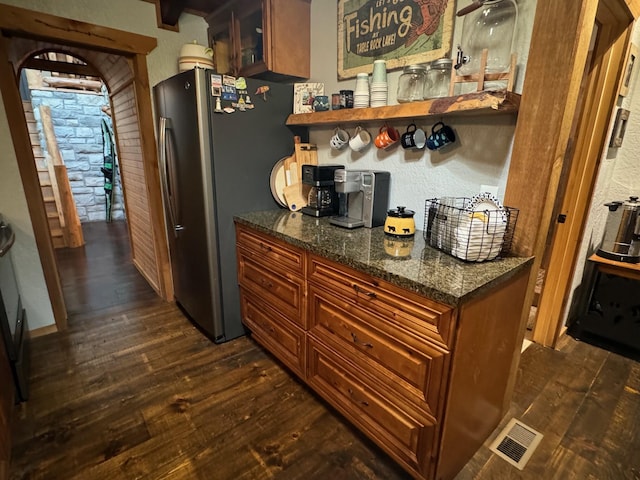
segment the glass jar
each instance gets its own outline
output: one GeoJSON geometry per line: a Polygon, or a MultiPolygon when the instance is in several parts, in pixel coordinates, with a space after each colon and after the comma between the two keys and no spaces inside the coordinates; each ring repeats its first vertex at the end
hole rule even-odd
{"type": "Polygon", "coordinates": [[[488,49],[488,55],[485,73],[501,73],[509,70],[511,54],[513,50],[514,33],[517,23],[518,12],[517,5],[514,0],[484,0],[482,6],[464,16],[461,43],[461,51],[458,56],[458,74],[463,75],[471,75],[479,72],[480,62],[483,49],[488,49]]]}
{"type": "Polygon", "coordinates": [[[423,65],[412,65],[408,66],[405,66],[399,79],[397,95],[397,102],[402,103],[424,100],[424,89],[426,74],[426,67],[423,65]]]}
{"type": "Polygon", "coordinates": [[[451,76],[452,64],[452,60],[448,58],[443,58],[432,62],[427,70],[426,75],[424,94],[424,99],[450,96],[449,95],[449,91],[451,76]]]}

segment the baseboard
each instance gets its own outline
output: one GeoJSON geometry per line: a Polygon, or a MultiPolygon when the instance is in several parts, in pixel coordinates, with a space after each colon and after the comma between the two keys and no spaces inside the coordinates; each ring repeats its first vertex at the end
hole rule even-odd
{"type": "Polygon", "coordinates": [[[29,337],[34,338],[47,335],[58,332],[58,327],[54,324],[34,329],[29,331],[29,337]]]}

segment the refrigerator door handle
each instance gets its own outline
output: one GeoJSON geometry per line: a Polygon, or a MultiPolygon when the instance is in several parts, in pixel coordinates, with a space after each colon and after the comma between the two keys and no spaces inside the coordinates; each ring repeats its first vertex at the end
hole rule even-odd
{"type": "Polygon", "coordinates": [[[160,147],[159,146],[160,152],[159,158],[160,164],[162,189],[164,200],[168,213],[170,223],[175,237],[177,238],[178,232],[184,230],[183,226],[176,223],[176,216],[174,210],[174,199],[175,195],[172,194],[171,185],[169,179],[167,159],[167,131],[171,129],[171,119],[164,117],[160,117],[159,139],[160,147]]]}

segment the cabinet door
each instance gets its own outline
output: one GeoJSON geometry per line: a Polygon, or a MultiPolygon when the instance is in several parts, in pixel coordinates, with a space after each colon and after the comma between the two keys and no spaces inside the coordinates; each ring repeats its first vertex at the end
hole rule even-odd
{"type": "Polygon", "coordinates": [[[217,12],[206,19],[209,24],[208,35],[209,46],[212,48],[215,71],[220,74],[235,74],[237,71],[236,60],[236,56],[233,49],[233,24],[233,12],[224,10],[217,12]]]}
{"type": "Polygon", "coordinates": [[[218,73],[227,73],[248,77],[255,77],[278,81],[296,79],[307,79],[310,75],[310,0],[235,0],[226,3],[208,16],[206,20],[209,25],[209,40],[214,52],[214,60],[218,73]]]}
{"type": "Polygon", "coordinates": [[[265,42],[264,49],[267,68],[271,71],[290,77],[307,79],[310,75],[310,0],[266,0],[269,7],[265,12],[265,42]]]}
{"type": "Polygon", "coordinates": [[[412,331],[417,335],[427,338],[447,348],[452,347],[455,317],[453,309],[448,306],[437,303],[389,283],[320,257],[312,255],[309,262],[309,277],[312,282],[337,294],[391,323],[412,331]]]}
{"type": "Polygon", "coordinates": [[[305,339],[305,332],[293,324],[257,297],[254,293],[247,291],[241,287],[241,309],[243,321],[252,333],[254,338],[277,357],[300,377],[304,378],[306,360],[305,339]]]}
{"type": "Polygon", "coordinates": [[[240,286],[254,293],[279,312],[286,318],[306,330],[305,299],[305,284],[304,279],[282,269],[278,269],[277,266],[267,267],[260,262],[255,261],[251,253],[241,247],[237,248],[238,259],[238,275],[240,286]]]}
{"type": "Polygon", "coordinates": [[[310,286],[308,293],[309,315],[309,332],[350,359],[373,378],[384,384],[404,401],[409,401],[435,418],[441,418],[445,387],[450,356],[446,350],[412,336],[410,332],[389,324],[385,319],[374,316],[342,299],[314,286],[310,286]]]}
{"type": "Polygon", "coordinates": [[[242,76],[251,77],[266,71],[271,69],[270,68],[264,46],[265,43],[263,39],[268,36],[268,31],[265,33],[264,20],[265,15],[262,2],[257,1],[243,9],[234,11],[234,37],[235,45],[234,49],[237,60],[236,64],[238,75],[242,76]]]}
{"type": "Polygon", "coordinates": [[[292,246],[278,241],[275,239],[238,225],[236,231],[237,244],[245,250],[245,254],[251,257],[254,261],[262,263],[265,267],[275,269],[285,268],[294,273],[304,276],[305,262],[305,256],[303,251],[292,246]]]}
{"type": "Polygon", "coordinates": [[[424,478],[431,467],[431,460],[434,449],[434,437],[436,433],[436,426],[426,417],[396,406],[386,398],[381,396],[368,385],[368,380],[345,358],[328,349],[308,335],[308,371],[307,382],[341,413],[409,471],[418,472],[424,478]]]}

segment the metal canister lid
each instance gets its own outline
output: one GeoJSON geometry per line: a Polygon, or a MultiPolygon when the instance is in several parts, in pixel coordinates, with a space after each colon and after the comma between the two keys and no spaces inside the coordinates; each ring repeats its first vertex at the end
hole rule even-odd
{"type": "Polygon", "coordinates": [[[407,209],[403,206],[399,206],[395,209],[392,209],[388,210],[387,214],[392,217],[403,218],[410,218],[414,216],[415,212],[411,210],[407,209]]]}
{"type": "Polygon", "coordinates": [[[432,62],[429,64],[430,68],[440,69],[444,69],[448,68],[452,66],[452,59],[448,58],[442,58],[432,62]]]}
{"type": "Polygon", "coordinates": [[[426,72],[426,66],[424,65],[409,65],[404,67],[403,72],[404,73],[422,73],[426,72]]]}
{"type": "Polygon", "coordinates": [[[637,210],[640,209],[640,202],[638,202],[638,197],[636,196],[630,196],[629,199],[624,202],[623,205],[625,209],[637,210]]]}

